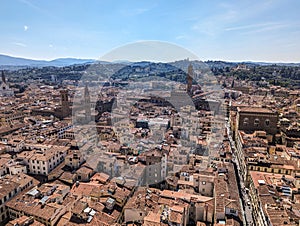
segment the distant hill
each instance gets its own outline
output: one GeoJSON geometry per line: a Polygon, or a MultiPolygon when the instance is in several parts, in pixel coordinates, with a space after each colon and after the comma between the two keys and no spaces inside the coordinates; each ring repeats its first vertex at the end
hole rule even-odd
{"type": "Polygon", "coordinates": [[[112,75],[111,78],[114,79],[119,79],[124,81],[133,80],[140,78],[152,77],[155,76],[167,78],[167,79],[180,82],[185,82],[186,78],[186,74],[182,69],[178,68],[175,66],[168,63],[156,63],[144,61],[140,62],[135,62],[129,65],[123,67],[112,75]]]}
{"type": "Polygon", "coordinates": [[[34,66],[38,65],[45,64],[48,62],[46,61],[38,60],[24,59],[26,58],[13,57],[5,55],[1,55],[0,53],[0,65],[5,66],[3,65],[10,66],[21,66],[30,65],[34,66]]]}
{"type": "Polygon", "coordinates": [[[69,58],[60,58],[50,61],[46,62],[52,65],[50,66],[66,66],[76,64],[80,64],[93,63],[96,61],[92,59],[85,59],[69,58]]]}
{"type": "Polygon", "coordinates": [[[60,67],[72,65],[77,64],[81,64],[92,63],[96,61],[92,59],[87,59],[67,58],[60,58],[49,61],[43,60],[35,60],[17,57],[14,57],[0,54],[0,66],[1,68],[12,67],[38,67],[53,66],[60,67]]]}
{"type": "MultiPolygon", "coordinates": [[[[0,54],[0,69],[18,69],[29,67],[43,67],[50,66],[61,67],[68,66],[76,64],[89,64],[97,62],[103,64],[118,63],[126,65],[136,64],[139,66],[144,66],[150,63],[145,61],[140,62],[136,63],[125,60],[113,61],[115,62],[98,61],[94,59],[89,59],[67,58],[60,58],[48,61],[46,60],[37,60],[29,59],[18,57],[14,57],[6,55],[0,54]]],[[[277,65],[280,66],[300,66],[300,63],[281,63],[253,62],[250,61],[246,62],[237,62],[215,61],[206,61],[202,63],[204,63],[210,67],[220,68],[229,67],[233,67],[239,64],[245,64],[250,67],[258,65],[261,66],[277,65]]],[[[190,62],[183,60],[169,63],[173,65],[181,68],[183,68],[179,66],[185,65],[190,62]]]]}

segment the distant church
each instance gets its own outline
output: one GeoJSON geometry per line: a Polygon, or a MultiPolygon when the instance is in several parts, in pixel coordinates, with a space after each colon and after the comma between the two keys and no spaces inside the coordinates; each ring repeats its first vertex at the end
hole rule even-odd
{"type": "Polygon", "coordinates": [[[2,80],[0,86],[0,96],[13,96],[14,94],[13,90],[10,88],[6,82],[6,80],[3,70],[2,73],[2,80]]]}
{"type": "Polygon", "coordinates": [[[72,112],[72,109],[70,108],[70,104],[68,96],[68,90],[64,89],[60,91],[61,105],[57,107],[52,109],[36,108],[35,108],[31,110],[31,114],[34,115],[50,116],[52,115],[60,119],[63,119],[70,116],[72,112]]]}

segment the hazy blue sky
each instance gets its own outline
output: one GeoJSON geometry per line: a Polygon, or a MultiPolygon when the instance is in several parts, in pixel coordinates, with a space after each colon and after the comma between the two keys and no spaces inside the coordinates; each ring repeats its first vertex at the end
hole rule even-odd
{"type": "Polygon", "coordinates": [[[51,59],[61,57],[97,58],[117,47],[130,43],[143,40],[158,40],[179,45],[195,53],[202,60],[215,59],[238,61],[242,60],[263,61],[300,62],[300,0],[200,0],[190,1],[182,0],[178,1],[156,0],[141,1],[125,0],[115,1],[107,0],[0,0],[0,53],[16,56],[38,59],[51,59]]]}

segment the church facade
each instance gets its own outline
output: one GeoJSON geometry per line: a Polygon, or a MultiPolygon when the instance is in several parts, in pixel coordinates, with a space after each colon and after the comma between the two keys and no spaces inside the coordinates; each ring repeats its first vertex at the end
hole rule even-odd
{"type": "Polygon", "coordinates": [[[6,80],[3,70],[2,73],[2,80],[0,86],[0,96],[13,96],[14,94],[13,90],[10,88],[6,81],[6,80]]]}

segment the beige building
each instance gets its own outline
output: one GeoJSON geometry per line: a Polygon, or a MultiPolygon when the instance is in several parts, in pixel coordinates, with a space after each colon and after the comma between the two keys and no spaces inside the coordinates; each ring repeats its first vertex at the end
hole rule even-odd
{"type": "Polygon", "coordinates": [[[199,194],[209,197],[213,197],[214,187],[214,182],[215,176],[213,175],[209,175],[199,172],[201,173],[195,174],[193,174],[193,183],[194,187],[198,189],[199,194]]]}
{"type": "Polygon", "coordinates": [[[28,173],[40,175],[47,175],[61,163],[63,162],[68,153],[69,149],[69,147],[60,146],[56,146],[52,146],[46,147],[42,149],[35,149],[31,151],[25,151],[17,155],[18,158],[24,160],[24,162],[28,164],[28,173]]]}
{"type": "Polygon", "coordinates": [[[284,176],[279,174],[259,172],[250,172],[251,180],[250,178],[249,195],[252,207],[252,214],[255,225],[259,226],[276,225],[289,225],[294,226],[299,225],[300,219],[299,214],[298,216],[299,209],[298,205],[293,204],[293,198],[292,194],[295,190],[293,182],[294,178],[290,176],[284,176]]]}
{"type": "Polygon", "coordinates": [[[200,221],[209,223],[213,223],[214,200],[213,198],[191,194],[180,191],[176,192],[176,191],[165,190],[161,191],[154,189],[148,189],[144,187],[140,187],[128,201],[124,209],[124,222],[127,224],[136,222],[145,225],[168,225],[168,224],[185,226],[190,222],[195,222],[200,221]]]}
{"type": "Polygon", "coordinates": [[[66,166],[68,166],[72,169],[78,169],[80,166],[81,165],[85,162],[85,160],[83,156],[80,151],[73,151],[73,152],[65,157],[65,162],[66,166]]]}
{"type": "Polygon", "coordinates": [[[6,206],[6,203],[19,193],[25,189],[35,186],[38,182],[34,179],[26,174],[20,173],[19,175],[15,175],[11,176],[12,175],[7,175],[1,178],[0,181],[0,224],[1,226],[1,222],[5,222],[9,219],[8,210],[6,206]]]}
{"type": "Polygon", "coordinates": [[[67,207],[72,205],[71,201],[74,201],[71,199],[65,199],[71,189],[67,186],[58,184],[44,184],[39,187],[36,187],[28,191],[25,191],[12,199],[6,205],[8,209],[10,219],[16,219],[22,216],[32,216],[34,220],[38,221],[43,224],[49,226],[56,225],[62,215],[67,212],[67,207]]]}
{"type": "Polygon", "coordinates": [[[273,111],[266,108],[249,107],[245,107],[241,108],[238,107],[238,112],[236,120],[237,120],[236,127],[237,130],[241,130],[252,133],[255,131],[260,130],[266,131],[268,135],[269,134],[274,136],[278,131],[277,129],[278,117],[278,113],[273,111]]]}

